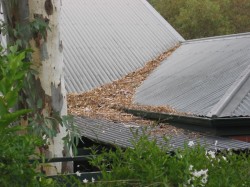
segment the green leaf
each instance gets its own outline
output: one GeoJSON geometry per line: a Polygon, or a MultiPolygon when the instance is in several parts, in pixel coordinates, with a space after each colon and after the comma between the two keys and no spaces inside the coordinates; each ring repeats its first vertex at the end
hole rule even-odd
{"type": "Polygon", "coordinates": [[[3,97],[0,97],[0,117],[5,114],[8,113],[8,108],[7,108],[4,100],[3,97]]]}
{"type": "Polygon", "coordinates": [[[17,72],[14,77],[14,79],[18,80],[22,80],[24,77],[26,73],[27,72],[19,71],[21,72],[17,72]]]}
{"type": "Polygon", "coordinates": [[[7,107],[10,108],[14,106],[17,102],[18,98],[18,92],[16,91],[10,91],[12,92],[8,92],[5,96],[6,101],[7,103],[7,107]]]}
{"type": "Polygon", "coordinates": [[[41,109],[43,104],[43,103],[41,98],[39,98],[37,102],[37,108],[41,109]]]}
{"type": "Polygon", "coordinates": [[[16,45],[21,47],[22,46],[22,42],[19,38],[17,41],[16,39],[16,45]]]}
{"type": "Polygon", "coordinates": [[[6,90],[5,83],[4,85],[4,80],[0,80],[0,92],[4,95],[5,95],[7,91],[6,90]]]}
{"type": "Polygon", "coordinates": [[[9,49],[11,53],[16,53],[18,49],[18,46],[16,45],[12,46],[10,46],[9,49]]]}
{"type": "Polygon", "coordinates": [[[15,121],[20,117],[32,111],[33,110],[27,109],[23,109],[12,113],[5,114],[1,117],[0,122],[0,128],[4,128],[8,126],[11,123],[15,121]]]}

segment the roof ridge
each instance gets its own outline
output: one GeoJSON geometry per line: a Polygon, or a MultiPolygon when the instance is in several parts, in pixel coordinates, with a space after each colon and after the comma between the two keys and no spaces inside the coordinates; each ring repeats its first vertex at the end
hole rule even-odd
{"type": "Polygon", "coordinates": [[[236,34],[224,35],[219,36],[207,37],[195,39],[186,40],[181,43],[183,44],[187,44],[191,43],[202,42],[206,41],[208,42],[216,40],[232,39],[239,38],[250,37],[250,32],[245,32],[247,33],[240,33],[236,34]]]}
{"type": "Polygon", "coordinates": [[[250,65],[248,65],[248,66],[239,76],[236,80],[229,88],[224,95],[218,102],[218,103],[214,105],[214,106],[207,114],[208,117],[218,117],[228,105],[233,98],[245,83],[246,83],[250,76],[250,65]]]}

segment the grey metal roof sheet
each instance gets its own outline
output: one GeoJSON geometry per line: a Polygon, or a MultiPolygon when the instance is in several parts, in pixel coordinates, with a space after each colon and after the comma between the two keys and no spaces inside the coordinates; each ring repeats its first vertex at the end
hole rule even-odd
{"type": "Polygon", "coordinates": [[[250,116],[249,97],[248,97],[250,90],[250,62],[249,60],[249,65],[241,74],[232,85],[226,92],[217,104],[213,106],[212,110],[207,114],[208,117],[219,116],[219,117],[230,116],[250,116]]]}
{"type": "MultiPolygon", "coordinates": [[[[109,144],[112,144],[123,147],[132,147],[131,141],[134,139],[134,134],[137,130],[138,136],[142,135],[145,130],[143,127],[138,125],[134,123],[117,123],[100,119],[93,119],[82,117],[74,117],[76,126],[79,131],[81,136],[101,142],[109,144]]],[[[190,141],[194,141],[195,144],[199,144],[207,147],[207,149],[216,149],[220,150],[227,149],[232,149],[236,150],[245,149],[250,149],[250,143],[248,143],[236,140],[221,137],[204,135],[197,137],[193,137],[187,134],[175,135],[173,134],[169,141],[169,146],[170,144],[172,151],[176,148],[183,148],[185,143],[187,143],[190,141]],[[217,144],[215,145],[216,140],[217,144]]],[[[164,138],[161,134],[156,136],[149,136],[149,139],[154,139],[156,138],[159,145],[166,145],[164,138]]]]}
{"type": "Polygon", "coordinates": [[[247,95],[246,93],[246,95],[241,101],[241,103],[237,106],[233,112],[234,117],[235,116],[239,116],[243,115],[244,116],[248,114],[249,116],[250,110],[250,93],[249,91],[247,95]]]}
{"type": "Polygon", "coordinates": [[[64,50],[65,73],[66,89],[69,92],[83,92],[113,81],[143,66],[146,62],[155,58],[162,53],[178,44],[179,42],[184,40],[172,27],[172,26],[159,15],[146,0],[76,0],[72,1],[68,0],[64,0],[62,7],[62,30],[64,50]]]}
{"type": "Polygon", "coordinates": [[[168,105],[180,111],[200,116],[206,116],[210,117],[215,116],[219,117],[238,116],[250,116],[249,108],[250,76],[250,33],[236,35],[210,38],[185,42],[149,76],[137,90],[134,101],[140,104],[157,106],[160,105],[168,105]]]}

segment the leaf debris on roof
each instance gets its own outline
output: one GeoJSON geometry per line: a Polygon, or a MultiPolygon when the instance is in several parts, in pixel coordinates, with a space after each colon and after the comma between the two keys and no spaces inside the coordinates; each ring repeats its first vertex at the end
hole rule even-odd
{"type": "MultiPolygon", "coordinates": [[[[67,96],[68,108],[68,113],[73,115],[80,116],[84,116],[96,119],[104,119],[116,122],[133,122],[142,125],[156,125],[156,122],[148,120],[145,120],[139,117],[133,116],[132,114],[128,114],[119,109],[122,108],[129,108],[152,111],[156,112],[175,113],[179,113],[179,112],[170,107],[164,106],[157,107],[147,106],[142,106],[133,104],[133,97],[135,93],[136,89],[147,77],[155,68],[159,66],[162,61],[172,54],[172,52],[178,48],[177,46],[170,50],[165,52],[156,58],[156,59],[149,62],[142,68],[127,75],[121,79],[92,90],[90,91],[78,94],[74,93],[67,96]]],[[[165,134],[172,133],[184,133],[184,130],[174,127],[170,125],[160,125],[157,131],[157,133],[161,132],[165,134]]]]}

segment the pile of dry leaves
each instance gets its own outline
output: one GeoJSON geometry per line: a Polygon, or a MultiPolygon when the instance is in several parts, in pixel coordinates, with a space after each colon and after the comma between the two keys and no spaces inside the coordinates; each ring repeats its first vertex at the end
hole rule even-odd
{"type": "MultiPolygon", "coordinates": [[[[149,62],[142,68],[129,74],[121,79],[84,93],[78,94],[68,94],[68,113],[73,115],[82,116],[86,116],[92,118],[104,119],[121,122],[134,122],[138,124],[145,125],[151,125],[155,122],[148,120],[143,120],[142,118],[134,116],[131,114],[127,114],[119,109],[123,107],[128,108],[159,112],[174,113],[178,113],[174,109],[164,106],[160,107],[142,106],[137,105],[133,104],[133,97],[135,93],[136,89],[158,65],[174,51],[177,47],[171,50],[164,53],[154,60],[149,62]]],[[[177,131],[175,127],[170,126],[166,125],[168,126],[164,126],[164,130],[171,131],[177,131]]],[[[180,129],[177,130],[180,131],[180,129]]]]}

